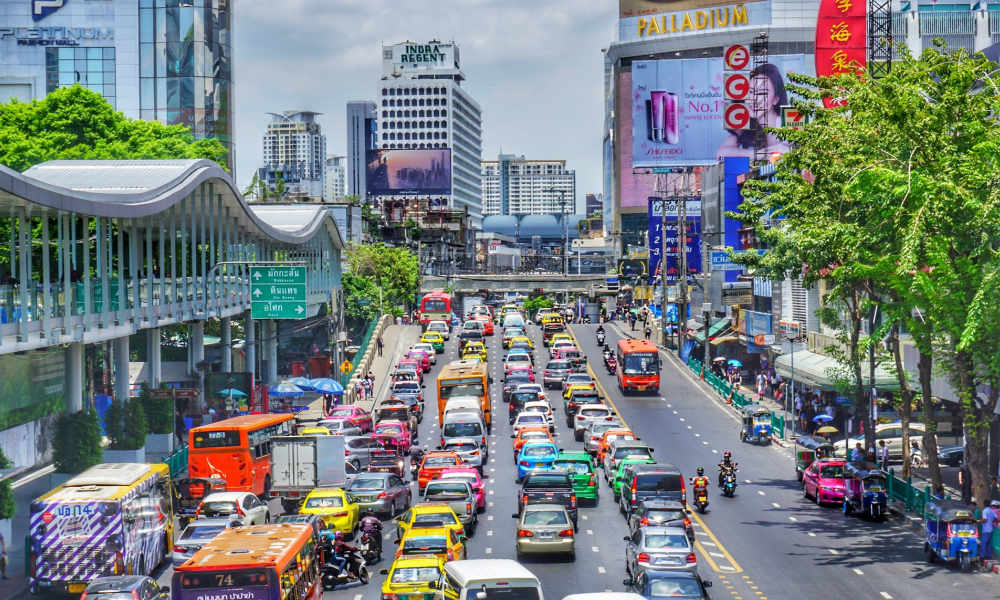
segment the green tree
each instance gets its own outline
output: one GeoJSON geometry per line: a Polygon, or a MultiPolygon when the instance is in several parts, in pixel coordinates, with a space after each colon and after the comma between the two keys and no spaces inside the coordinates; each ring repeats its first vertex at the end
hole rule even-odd
{"type": "Polygon", "coordinates": [[[401,315],[404,304],[414,298],[420,287],[419,265],[414,254],[404,248],[386,246],[382,244],[352,245],[347,252],[348,271],[342,277],[345,300],[345,313],[349,323],[355,327],[366,324],[378,315],[380,300],[386,314],[401,315]],[[370,303],[367,307],[358,304],[359,299],[365,299],[370,303]]]}
{"type": "Polygon", "coordinates": [[[52,442],[54,467],[57,473],[76,474],[103,462],[103,454],[101,446],[102,436],[100,423],[95,410],[83,410],[75,413],[63,413],[57,418],[52,442]]]}
{"type": "MultiPolygon", "coordinates": [[[[0,519],[11,519],[18,513],[18,507],[11,486],[12,480],[6,477],[0,484],[0,519]]],[[[0,448],[0,469],[6,469],[10,468],[14,465],[6,456],[4,452],[0,448]]]]}

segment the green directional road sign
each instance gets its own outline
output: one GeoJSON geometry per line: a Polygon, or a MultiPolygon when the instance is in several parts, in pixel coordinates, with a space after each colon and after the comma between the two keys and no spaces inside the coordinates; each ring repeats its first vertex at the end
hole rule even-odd
{"type": "Polygon", "coordinates": [[[307,317],[306,302],[306,268],[299,266],[278,266],[256,267],[250,267],[251,288],[251,311],[253,319],[303,319],[307,317]]]}

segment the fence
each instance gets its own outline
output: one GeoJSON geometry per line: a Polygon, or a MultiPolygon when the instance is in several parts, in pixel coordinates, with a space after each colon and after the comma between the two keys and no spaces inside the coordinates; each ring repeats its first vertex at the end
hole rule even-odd
{"type": "MultiPolygon", "coordinates": [[[[704,374],[704,380],[716,394],[734,407],[738,411],[747,405],[755,403],[752,398],[741,392],[734,386],[724,379],[711,372],[703,372],[703,363],[697,359],[688,358],[688,366],[694,373],[700,377],[704,374]]],[[[772,434],[780,438],[784,438],[785,419],[784,415],[771,414],[772,434]]]]}
{"type": "Polygon", "coordinates": [[[161,462],[167,464],[168,466],[171,478],[175,478],[180,473],[187,469],[188,461],[188,447],[184,447],[177,450],[172,454],[161,459],[161,462]]]}
{"type": "Polygon", "coordinates": [[[375,318],[368,326],[361,340],[358,345],[358,350],[350,361],[352,368],[350,373],[341,375],[341,383],[346,389],[351,376],[364,356],[375,330],[381,318],[375,318]]]}

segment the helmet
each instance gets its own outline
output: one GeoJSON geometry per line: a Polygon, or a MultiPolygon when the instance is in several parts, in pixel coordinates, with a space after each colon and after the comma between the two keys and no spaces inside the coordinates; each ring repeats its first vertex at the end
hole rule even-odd
{"type": "Polygon", "coordinates": [[[370,515],[373,516],[375,515],[375,511],[374,507],[369,506],[365,511],[366,515],[370,515]]]}
{"type": "Polygon", "coordinates": [[[698,476],[703,476],[704,474],[704,470],[702,467],[698,467],[697,472],[698,476]]]}
{"type": "Polygon", "coordinates": [[[727,450],[727,451],[724,452],[724,459],[730,459],[732,454],[731,453],[731,452],[727,450]]]}
{"type": "Polygon", "coordinates": [[[335,539],[335,536],[333,532],[329,530],[324,530],[321,535],[321,538],[325,541],[331,541],[335,539]]]}
{"type": "Polygon", "coordinates": [[[416,448],[420,447],[419,446],[419,440],[415,439],[414,438],[411,445],[416,448]]]}
{"type": "Polygon", "coordinates": [[[343,541],[344,537],[344,533],[340,530],[336,530],[334,536],[337,541],[343,541]]]}

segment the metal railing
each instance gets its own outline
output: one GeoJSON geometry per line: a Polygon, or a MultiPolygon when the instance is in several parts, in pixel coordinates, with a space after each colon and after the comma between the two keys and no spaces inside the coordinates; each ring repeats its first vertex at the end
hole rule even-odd
{"type": "MultiPolygon", "coordinates": [[[[741,392],[734,386],[724,379],[711,372],[704,372],[704,380],[715,393],[738,411],[747,405],[755,403],[752,397],[741,392]]],[[[771,418],[772,435],[784,439],[785,429],[785,416],[772,413],[771,418]]],[[[695,358],[688,358],[688,367],[701,378],[703,371],[703,363],[695,358]]]]}
{"type": "Polygon", "coordinates": [[[172,454],[161,459],[161,462],[167,464],[169,469],[171,478],[175,478],[180,473],[187,469],[188,461],[188,447],[184,447],[177,450],[172,454]]]}
{"type": "Polygon", "coordinates": [[[351,376],[364,356],[365,352],[369,345],[373,336],[375,330],[381,318],[382,317],[374,318],[367,328],[361,340],[358,345],[358,350],[350,362],[353,368],[349,374],[342,374],[341,379],[341,384],[346,389],[351,376]]]}

